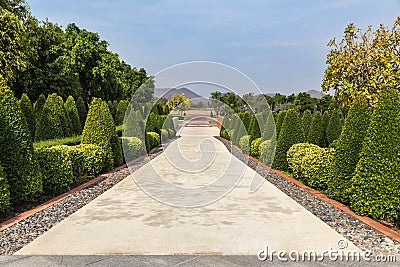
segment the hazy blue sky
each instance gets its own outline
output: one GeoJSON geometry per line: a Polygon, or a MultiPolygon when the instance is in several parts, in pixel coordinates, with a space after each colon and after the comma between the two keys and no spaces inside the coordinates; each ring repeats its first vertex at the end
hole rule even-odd
{"type": "Polygon", "coordinates": [[[320,90],[320,85],[325,67],[326,54],[330,51],[326,45],[332,37],[341,37],[344,29],[348,23],[353,22],[363,30],[369,25],[377,26],[381,23],[392,25],[396,17],[400,15],[400,0],[394,0],[265,0],[245,0],[241,1],[229,0],[203,0],[199,1],[183,0],[113,0],[28,0],[33,14],[40,19],[46,18],[65,27],[69,22],[74,22],[79,26],[98,33],[110,43],[111,50],[118,53],[122,59],[134,66],[146,68],[151,75],[171,65],[194,60],[207,60],[223,63],[239,69],[255,81],[264,92],[292,93],[312,89],[320,90]]]}

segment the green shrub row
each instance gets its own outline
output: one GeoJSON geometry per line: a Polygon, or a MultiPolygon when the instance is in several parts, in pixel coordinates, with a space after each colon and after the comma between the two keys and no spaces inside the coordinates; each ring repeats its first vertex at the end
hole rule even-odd
{"type": "Polygon", "coordinates": [[[122,142],[124,150],[124,155],[127,163],[128,163],[133,160],[140,156],[145,155],[146,151],[145,145],[142,140],[136,137],[122,137],[122,142]]]}
{"type": "Polygon", "coordinates": [[[154,132],[146,132],[145,143],[146,148],[147,152],[148,152],[154,148],[160,145],[160,135],[158,133],[154,132]]]}

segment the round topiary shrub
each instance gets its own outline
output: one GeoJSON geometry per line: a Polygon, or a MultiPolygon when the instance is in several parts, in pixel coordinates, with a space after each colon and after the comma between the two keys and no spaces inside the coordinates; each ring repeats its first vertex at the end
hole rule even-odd
{"type": "Polygon", "coordinates": [[[259,159],[260,157],[261,152],[261,148],[260,146],[262,142],[262,141],[261,137],[255,139],[251,142],[250,151],[250,155],[255,158],[259,159]]]}
{"type": "Polygon", "coordinates": [[[127,111],[129,105],[129,101],[125,100],[121,100],[118,104],[116,111],[115,120],[115,125],[117,125],[118,126],[123,124],[125,115],[127,111]]]}
{"type": "Polygon", "coordinates": [[[310,110],[306,110],[303,114],[302,121],[303,131],[305,139],[305,141],[309,141],[308,140],[309,133],[313,119],[313,116],[310,110]]]}
{"type": "Polygon", "coordinates": [[[20,106],[27,123],[31,137],[34,138],[35,130],[35,120],[34,116],[33,109],[31,102],[27,94],[24,93],[21,98],[20,101],[20,106]]]}
{"type": "MultiPolygon", "coordinates": [[[[350,179],[351,179],[354,171],[358,162],[364,138],[365,138],[370,121],[371,114],[371,110],[366,100],[359,98],[354,101],[354,102],[350,109],[344,125],[343,131],[336,143],[336,151],[330,169],[328,183],[328,188],[327,192],[329,197],[333,198],[345,204],[350,204],[350,193],[348,189],[351,187],[350,179]]],[[[330,146],[336,142],[334,141],[330,146]]]]}
{"type": "Polygon", "coordinates": [[[64,108],[64,104],[62,98],[56,94],[51,94],[47,98],[42,110],[41,115],[38,120],[37,128],[36,129],[35,140],[38,141],[54,139],[62,138],[70,136],[70,131],[69,127],[70,123],[66,116],[64,108]]]}
{"type": "Polygon", "coordinates": [[[97,175],[101,173],[105,168],[106,153],[104,149],[97,145],[91,144],[82,144],[74,147],[81,152],[83,154],[84,158],[84,172],[89,175],[97,175]]]}
{"type": "Polygon", "coordinates": [[[34,154],[32,139],[30,135],[29,130],[17,99],[16,99],[11,91],[0,81],[0,161],[6,175],[7,181],[10,187],[10,198],[12,203],[17,203],[29,200],[34,200],[42,191],[42,179],[40,169],[36,158],[34,154]]]}
{"type": "Polygon", "coordinates": [[[275,158],[273,164],[273,168],[283,171],[288,171],[288,165],[286,157],[287,152],[292,145],[303,142],[304,140],[302,129],[302,121],[300,116],[298,112],[294,110],[289,110],[287,113],[282,125],[282,126],[277,143],[276,148],[275,158]]]}
{"type": "Polygon", "coordinates": [[[69,96],[66,101],[64,105],[65,110],[67,118],[69,119],[71,127],[71,135],[75,136],[76,135],[80,135],[82,130],[82,128],[78,112],[74,98],[71,96],[69,96]]]}
{"type": "Polygon", "coordinates": [[[311,149],[312,150],[314,151],[321,147],[314,144],[304,143],[299,143],[294,145],[288,150],[287,154],[287,158],[289,169],[292,175],[293,173],[294,178],[303,182],[305,182],[305,179],[303,175],[303,168],[302,163],[305,156],[309,154],[311,149]]]}
{"type": "Polygon", "coordinates": [[[250,153],[251,137],[250,135],[246,135],[242,137],[241,137],[239,142],[239,146],[243,153],[248,155],[250,153]]]}
{"type": "Polygon", "coordinates": [[[160,135],[158,133],[152,132],[147,132],[146,135],[145,139],[145,143],[147,151],[148,152],[149,152],[154,148],[160,145],[160,135]]]}
{"type": "Polygon", "coordinates": [[[169,139],[169,135],[168,130],[164,129],[161,129],[161,143],[163,143],[167,141],[169,139]]]}
{"type": "Polygon", "coordinates": [[[325,146],[325,138],[323,124],[322,117],[320,113],[319,112],[315,112],[313,116],[311,126],[309,130],[309,134],[307,140],[310,143],[314,144],[318,146],[323,147],[325,146]]]}
{"type": "Polygon", "coordinates": [[[87,117],[85,126],[82,135],[82,144],[94,144],[99,146],[103,148],[106,154],[105,170],[110,170],[114,166],[114,162],[115,156],[122,159],[122,149],[118,150],[118,145],[119,141],[117,135],[113,120],[107,104],[103,101],[94,97],[89,107],[89,111],[87,117]]]}
{"type": "Polygon", "coordinates": [[[400,219],[400,182],[399,178],[400,170],[400,101],[400,94],[398,90],[392,89],[384,89],[378,97],[378,101],[374,109],[370,124],[364,141],[363,146],[357,166],[352,179],[352,193],[350,201],[352,209],[361,215],[366,215],[378,220],[382,219],[391,222],[399,223],[400,219]]]}
{"type": "Polygon", "coordinates": [[[328,141],[327,145],[328,147],[333,141],[338,139],[341,133],[342,129],[342,123],[340,114],[339,110],[335,109],[332,113],[330,117],[329,122],[326,131],[327,142],[328,141]]]}
{"type": "Polygon", "coordinates": [[[9,185],[8,185],[6,176],[3,170],[2,166],[0,166],[0,214],[8,210],[10,206],[10,198],[9,185]]]}
{"type": "Polygon", "coordinates": [[[82,97],[78,97],[77,102],[76,100],[76,105],[78,112],[79,117],[81,125],[82,130],[84,126],[86,121],[87,111],[86,107],[85,102],[84,102],[82,97]]]}
{"type": "Polygon", "coordinates": [[[323,191],[327,189],[327,183],[329,172],[329,168],[331,164],[333,157],[334,153],[334,149],[326,148],[313,148],[315,149],[310,149],[309,153],[305,155],[302,161],[302,174],[304,178],[305,183],[311,187],[315,189],[323,191]]]}

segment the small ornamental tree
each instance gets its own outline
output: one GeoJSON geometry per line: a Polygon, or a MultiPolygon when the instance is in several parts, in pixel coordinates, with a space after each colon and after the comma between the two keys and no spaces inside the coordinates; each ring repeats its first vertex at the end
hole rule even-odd
{"type": "Polygon", "coordinates": [[[33,112],[33,108],[30,100],[27,94],[24,93],[21,98],[20,101],[20,106],[26,120],[32,139],[33,138],[35,133],[35,120],[33,112]]]}
{"type": "Polygon", "coordinates": [[[357,98],[349,110],[348,116],[345,122],[343,130],[338,140],[332,164],[330,168],[328,183],[328,188],[327,192],[330,197],[340,201],[345,204],[349,204],[350,198],[348,190],[351,186],[350,180],[357,164],[359,160],[359,155],[362,148],[362,144],[367,132],[368,127],[370,122],[371,110],[366,100],[359,98],[357,98]]]}
{"type": "Polygon", "coordinates": [[[311,126],[309,132],[308,138],[307,139],[309,143],[317,145],[321,147],[325,147],[325,138],[323,124],[322,117],[320,113],[321,112],[315,112],[313,116],[311,126]]]}
{"type": "Polygon", "coordinates": [[[308,141],[308,138],[311,125],[313,120],[313,116],[310,110],[306,110],[303,114],[302,121],[303,131],[305,139],[305,141],[308,141]]]}
{"type": "Polygon", "coordinates": [[[65,111],[68,118],[70,122],[71,128],[71,135],[80,135],[81,133],[81,129],[82,129],[80,120],[78,112],[74,98],[71,96],[69,96],[66,101],[64,105],[65,111]]]}
{"type": "Polygon", "coordinates": [[[116,145],[114,148],[113,143],[117,137],[116,131],[112,117],[108,107],[107,103],[97,98],[93,98],[93,99],[89,107],[89,111],[87,117],[84,129],[82,135],[82,144],[94,144],[99,146],[103,148],[106,153],[106,159],[105,170],[110,170],[114,165],[114,153],[118,153],[116,145]]]}
{"type": "Polygon", "coordinates": [[[34,154],[32,139],[25,119],[17,100],[9,89],[2,82],[0,76],[0,161],[5,173],[9,186],[11,202],[16,203],[29,200],[34,200],[42,191],[42,181],[40,169],[36,158],[34,154]]]}
{"type": "Polygon", "coordinates": [[[121,125],[123,124],[125,115],[129,105],[129,101],[125,100],[121,100],[118,104],[116,111],[115,120],[115,125],[121,125]]]}
{"type": "Polygon", "coordinates": [[[78,112],[79,117],[81,124],[82,130],[85,124],[87,113],[86,105],[85,104],[82,97],[78,97],[77,102],[76,100],[76,105],[78,112]]]}
{"type": "Polygon", "coordinates": [[[335,109],[332,113],[330,117],[328,125],[326,131],[326,135],[328,143],[328,147],[333,141],[338,139],[341,133],[342,129],[342,123],[339,110],[335,109]]]}
{"type": "Polygon", "coordinates": [[[386,89],[381,92],[378,98],[364,142],[359,161],[351,181],[352,183],[351,208],[359,214],[369,216],[378,220],[382,219],[391,222],[400,223],[400,182],[399,178],[400,174],[400,114],[400,93],[394,89],[386,89]]]}
{"type": "Polygon", "coordinates": [[[70,131],[69,127],[70,123],[65,113],[63,99],[55,93],[48,96],[44,105],[40,116],[38,122],[35,136],[35,140],[38,141],[62,138],[70,136],[70,131]]]}
{"type": "Polygon", "coordinates": [[[304,140],[302,128],[302,120],[298,112],[294,110],[289,110],[286,115],[284,120],[282,126],[277,143],[274,162],[273,163],[273,168],[278,169],[284,171],[288,171],[288,163],[286,157],[287,152],[292,145],[303,142],[304,140]]]}
{"type": "Polygon", "coordinates": [[[287,113],[287,110],[283,110],[279,112],[277,116],[276,125],[276,138],[278,138],[282,127],[282,125],[287,113]]]}

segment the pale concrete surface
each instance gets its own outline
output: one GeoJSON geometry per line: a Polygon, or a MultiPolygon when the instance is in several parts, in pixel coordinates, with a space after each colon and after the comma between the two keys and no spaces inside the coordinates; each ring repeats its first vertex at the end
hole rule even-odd
{"type": "MultiPolygon", "coordinates": [[[[256,193],[248,194],[248,188],[253,176],[258,174],[230,154],[223,144],[211,136],[218,135],[218,129],[214,127],[186,127],[181,133],[182,137],[170,145],[164,153],[134,173],[136,179],[151,180],[155,174],[160,174],[172,184],[193,188],[210,185],[222,176],[234,179],[243,171],[244,176],[237,186],[226,196],[208,205],[194,208],[182,208],[166,205],[150,197],[140,189],[130,176],[69,217],[16,253],[16,255],[149,255],[183,255],[197,254],[220,255],[255,255],[267,245],[269,250],[303,251],[312,249],[319,255],[323,250],[338,249],[337,242],[344,238],[285,194],[268,182],[264,183],[256,193]],[[177,158],[184,161],[185,165],[179,165],[177,158]]],[[[154,189],[159,189],[158,193],[164,197],[171,197],[175,200],[186,199],[190,201],[193,196],[181,195],[173,195],[169,192],[164,192],[157,183],[154,189]]],[[[352,243],[348,242],[348,250],[358,250],[352,243]]],[[[216,190],[221,187],[219,183],[216,190]]]]}

